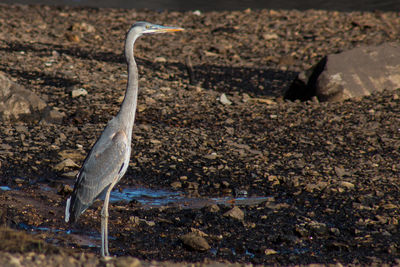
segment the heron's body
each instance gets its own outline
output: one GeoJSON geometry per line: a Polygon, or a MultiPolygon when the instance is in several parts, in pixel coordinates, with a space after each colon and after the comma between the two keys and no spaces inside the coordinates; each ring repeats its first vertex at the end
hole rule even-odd
{"type": "Polygon", "coordinates": [[[112,189],[115,185],[124,175],[128,167],[131,153],[131,139],[136,109],[138,90],[138,73],[133,51],[135,40],[143,34],[184,30],[180,28],[159,26],[145,22],[138,22],[131,27],[127,34],[125,44],[125,55],[128,67],[128,82],[125,97],[118,114],[109,122],[99,138],[88,154],[78,174],[71,197],[67,201],[65,216],[66,222],[75,222],[82,213],[98,198],[104,197],[104,205],[102,211],[102,223],[101,227],[102,235],[102,256],[109,256],[108,249],[108,235],[107,230],[108,206],[110,194],[112,189]]]}

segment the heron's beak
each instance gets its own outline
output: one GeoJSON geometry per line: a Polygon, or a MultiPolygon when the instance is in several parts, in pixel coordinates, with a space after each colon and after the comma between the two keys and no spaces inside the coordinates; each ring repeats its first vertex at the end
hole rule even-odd
{"type": "Polygon", "coordinates": [[[173,32],[182,31],[185,29],[178,27],[172,27],[168,26],[155,25],[145,33],[162,33],[173,32]]]}

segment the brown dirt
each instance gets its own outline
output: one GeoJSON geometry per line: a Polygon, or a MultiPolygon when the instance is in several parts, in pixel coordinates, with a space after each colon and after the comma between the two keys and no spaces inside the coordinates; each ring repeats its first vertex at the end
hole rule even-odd
{"type": "Polygon", "coordinates": [[[138,257],[145,266],[155,259],[163,264],[190,262],[207,263],[211,261],[279,265],[320,263],[325,264],[368,265],[399,264],[400,254],[399,241],[400,99],[398,90],[338,103],[286,102],[280,97],[297,73],[310,67],[325,55],[358,46],[399,40],[400,19],[397,13],[354,12],[249,10],[241,12],[211,12],[202,14],[111,9],[68,8],[0,5],[0,69],[14,80],[37,93],[53,107],[66,114],[63,124],[1,122],[0,133],[1,185],[7,185],[14,190],[0,192],[0,222],[8,228],[1,230],[0,263],[17,263],[23,266],[64,265],[106,265],[98,256],[98,239],[101,203],[97,203],[82,216],[76,225],[66,225],[63,220],[64,204],[68,191],[65,186],[74,184],[68,172],[77,170],[77,166],[57,171],[53,167],[68,157],[79,165],[108,120],[117,112],[126,84],[126,68],[122,53],[124,34],[133,22],[141,20],[184,27],[186,31],[180,34],[144,37],[137,42],[135,53],[140,70],[140,94],[130,168],[118,187],[141,186],[174,190],[178,188],[188,196],[214,197],[235,196],[245,190],[248,195],[269,196],[269,201],[260,204],[241,206],[245,216],[243,221],[224,216],[230,206],[221,206],[216,211],[208,207],[200,209],[162,208],[145,209],[136,203],[113,203],[110,208],[110,253],[120,256],[112,265],[137,264],[130,256],[138,257]],[[190,250],[179,238],[193,228],[204,232],[211,249],[204,251],[190,250]],[[72,99],[71,90],[85,88],[89,95],[72,99]],[[190,80],[187,69],[188,58],[192,61],[194,76],[190,80]],[[233,104],[225,105],[218,100],[223,92],[233,104]],[[135,223],[135,215],[146,223],[135,223]],[[15,246],[15,239],[21,240],[21,247],[15,246]]]}

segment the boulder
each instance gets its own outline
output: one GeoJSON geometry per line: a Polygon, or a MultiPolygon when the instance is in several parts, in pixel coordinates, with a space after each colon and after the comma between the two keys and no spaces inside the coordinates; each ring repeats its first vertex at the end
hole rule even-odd
{"type": "Polygon", "coordinates": [[[308,100],[316,96],[319,101],[342,101],[350,98],[367,96],[374,92],[379,92],[385,90],[392,90],[400,88],[400,45],[396,43],[387,43],[377,46],[360,47],[337,54],[332,54],[325,57],[311,69],[299,74],[285,94],[285,98],[291,100],[299,99],[303,101],[308,100]]]}
{"type": "Polygon", "coordinates": [[[38,121],[42,119],[46,122],[61,122],[62,118],[65,114],[52,110],[41,98],[34,93],[24,88],[20,85],[10,80],[4,73],[0,72],[0,116],[3,121],[23,121],[27,122],[32,121],[38,121]],[[53,119],[55,112],[58,118],[53,119]],[[52,121],[48,121],[47,118],[52,118],[52,121]]]}

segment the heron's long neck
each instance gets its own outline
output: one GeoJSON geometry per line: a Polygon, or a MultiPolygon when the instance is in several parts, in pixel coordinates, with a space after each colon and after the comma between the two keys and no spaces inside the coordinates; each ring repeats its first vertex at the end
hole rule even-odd
{"type": "Polygon", "coordinates": [[[120,111],[118,115],[116,115],[120,117],[120,121],[123,122],[126,128],[127,132],[131,133],[134,122],[137,102],[138,92],[138,72],[137,65],[134,59],[134,54],[133,50],[135,41],[137,37],[135,33],[129,32],[125,44],[125,54],[127,62],[128,68],[128,78],[127,87],[124,99],[122,103],[120,111]]]}

